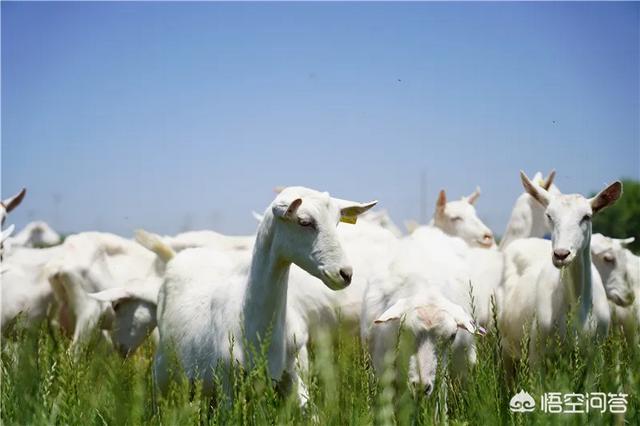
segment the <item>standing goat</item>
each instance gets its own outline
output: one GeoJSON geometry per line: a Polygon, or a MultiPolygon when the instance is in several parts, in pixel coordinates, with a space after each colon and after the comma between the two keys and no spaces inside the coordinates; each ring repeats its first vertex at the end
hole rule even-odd
{"type": "Polygon", "coordinates": [[[338,240],[335,227],[340,220],[353,222],[357,216],[374,206],[376,202],[363,204],[331,198],[328,194],[301,187],[290,187],[284,189],[266,210],[258,231],[248,273],[223,251],[212,249],[187,249],[177,254],[167,265],[166,275],[158,296],[158,326],[160,333],[160,343],[154,367],[159,388],[165,391],[170,380],[170,360],[174,350],[181,367],[191,380],[202,379],[204,391],[210,393],[213,389],[213,374],[217,364],[228,369],[236,362],[245,367],[251,367],[255,362],[252,350],[259,350],[268,338],[267,359],[268,373],[273,380],[280,381],[289,361],[286,348],[286,315],[289,266],[294,263],[321,280],[328,287],[336,291],[351,284],[352,270],[338,240]]]}
{"type": "Polygon", "coordinates": [[[554,194],[531,182],[522,171],[521,180],[528,194],[545,208],[545,216],[552,233],[552,241],[532,238],[518,240],[509,245],[505,251],[505,276],[500,304],[499,324],[505,339],[505,349],[512,358],[519,358],[521,354],[521,343],[525,327],[531,323],[531,342],[529,354],[533,360],[537,358],[537,336],[542,337],[540,344],[557,326],[564,335],[567,316],[571,311],[575,312],[576,328],[581,330],[595,327],[600,335],[607,334],[609,322],[608,307],[594,304],[593,290],[602,288],[600,277],[591,262],[591,217],[616,202],[622,193],[622,183],[615,182],[590,199],[578,194],[554,194]],[[602,312],[591,312],[595,308],[602,312]]]}
{"type": "MultiPolygon", "coordinates": [[[[533,237],[538,238],[543,238],[549,231],[544,214],[545,210],[544,206],[535,200],[529,193],[525,191],[518,198],[512,210],[511,216],[506,229],[500,241],[499,248],[503,250],[514,241],[520,239],[533,237]]],[[[556,173],[553,169],[544,180],[541,172],[537,172],[534,176],[532,183],[552,194],[559,194],[560,192],[553,183],[556,173]]]]}

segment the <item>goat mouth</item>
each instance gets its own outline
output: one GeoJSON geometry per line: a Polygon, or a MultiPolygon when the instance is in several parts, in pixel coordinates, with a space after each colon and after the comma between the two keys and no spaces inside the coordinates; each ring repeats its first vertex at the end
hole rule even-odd
{"type": "Polygon", "coordinates": [[[553,256],[552,258],[552,262],[555,267],[560,269],[566,267],[570,265],[573,259],[560,259],[553,256]]]}
{"type": "Polygon", "coordinates": [[[478,239],[477,242],[480,246],[485,248],[489,248],[493,246],[493,239],[488,240],[486,239],[478,239]]]}
{"type": "Polygon", "coordinates": [[[332,290],[336,291],[341,290],[349,286],[350,283],[348,283],[339,275],[334,275],[329,273],[325,271],[322,271],[322,280],[324,284],[332,290]]]}

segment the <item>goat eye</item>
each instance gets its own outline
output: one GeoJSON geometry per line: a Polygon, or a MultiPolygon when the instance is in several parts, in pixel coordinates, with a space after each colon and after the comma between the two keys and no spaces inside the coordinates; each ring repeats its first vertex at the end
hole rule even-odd
{"type": "Polygon", "coordinates": [[[549,222],[553,223],[553,221],[550,215],[547,213],[546,215],[546,219],[547,218],[549,222]]]}
{"type": "Polygon", "coordinates": [[[615,259],[614,258],[611,254],[606,254],[603,256],[603,260],[608,263],[614,263],[615,259]]]}
{"type": "Polygon", "coordinates": [[[585,215],[582,219],[583,223],[585,221],[587,221],[591,219],[591,216],[587,214],[588,215],[585,215]]]}
{"type": "Polygon", "coordinates": [[[304,227],[308,227],[315,228],[315,224],[312,220],[306,219],[299,219],[298,222],[300,226],[304,227]]]}
{"type": "Polygon", "coordinates": [[[462,220],[462,217],[456,216],[457,217],[452,217],[451,220],[454,221],[458,221],[462,220]]]}

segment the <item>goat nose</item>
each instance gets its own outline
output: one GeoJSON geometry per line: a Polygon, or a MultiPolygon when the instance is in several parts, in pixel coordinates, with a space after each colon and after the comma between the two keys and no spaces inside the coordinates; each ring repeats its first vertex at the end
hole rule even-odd
{"type": "Polygon", "coordinates": [[[352,267],[344,267],[340,269],[340,275],[348,285],[351,283],[352,277],[353,272],[352,267]]]}
{"type": "Polygon", "coordinates": [[[489,241],[491,241],[493,238],[493,236],[491,232],[488,232],[484,234],[484,240],[489,241]]]}
{"type": "Polygon", "coordinates": [[[562,260],[566,259],[570,254],[570,251],[566,249],[555,249],[553,252],[554,255],[557,259],[562,260]]]}

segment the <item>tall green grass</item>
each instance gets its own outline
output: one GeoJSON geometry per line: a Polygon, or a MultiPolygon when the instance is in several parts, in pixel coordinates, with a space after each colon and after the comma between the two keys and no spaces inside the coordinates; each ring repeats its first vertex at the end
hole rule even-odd
{"type": "Polygon", "coordinates": [[[299,408],[295,392],[279,392],[267,377],[264,359],[251,371],[233,370],[233,398],[228,400],[221,391],[215,399],[202,396],[200,385],[190,386],[185,379],[174,382],[166,396],[154,398],[152,375],[153,346],[149,341],[132,357],[125,360],[100,343],[93,342],[73,356],[68,351],[69,340],[44,324],[39,330],[18,332],[3,341],[1,359],[1,421],[7,425],[43,424],[118,425],[156,424],[171,425],[202,424],[220,425],[239,424],[319,424],[323,425],[406,424],[496,425],[519,424],[640,424],[638,397],[640,393],[640,348],[628,344],[616,329],[602,342],[554,336],[549,345],[551,349],[535,367],[524,360],[515,365],[512,375],[506,374],[500,345],[499,330],[493,329],[486,337],[478,339],[477,363],[464,380],[455,378],[444,360],[440,363],[435,390],[431,396],[414,395],[406,382],[406,366],[396,360],[407,358],[411,344],[404,334],[398,341],[397,356],[388,358],[389,371],[380,377],[374,376],[368,354],[361,342],[342,327],[312,344],[310,375],[304,379],[309,386],[310,400],[304,409],[299,408]],[[511,413],[508,400],[521,389],[529,392],[537,401],[544,392],[623,392],[629,394],[627,413],[623,416],[610,414],[545,414],[538,409],[531,413],[511,413]]]}

